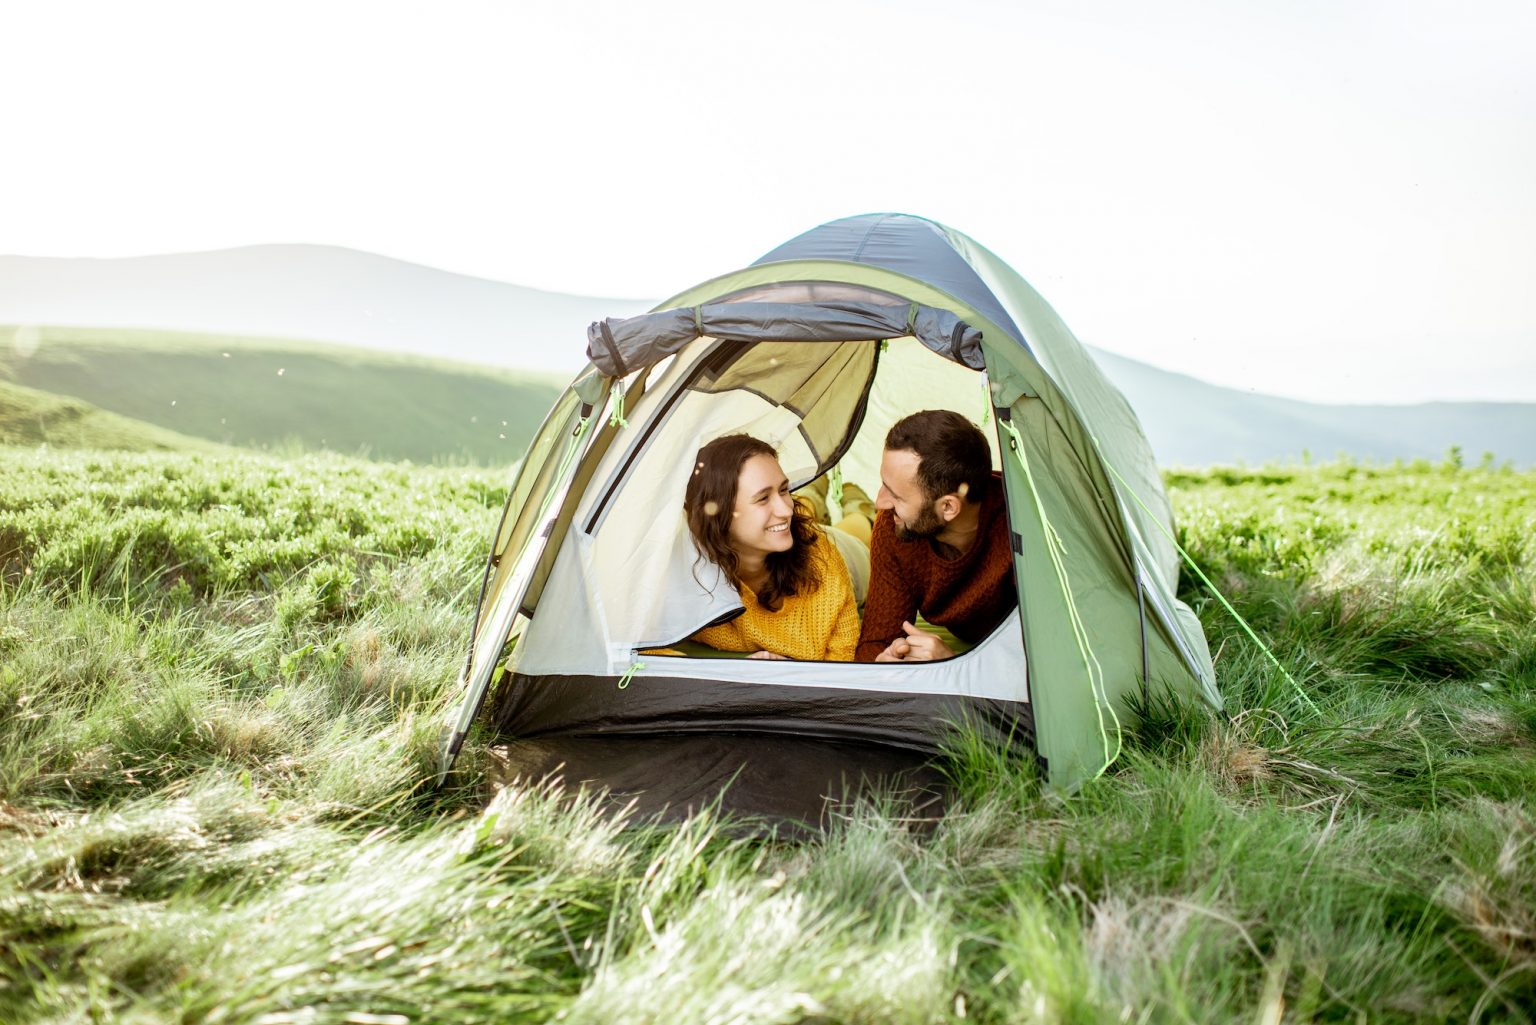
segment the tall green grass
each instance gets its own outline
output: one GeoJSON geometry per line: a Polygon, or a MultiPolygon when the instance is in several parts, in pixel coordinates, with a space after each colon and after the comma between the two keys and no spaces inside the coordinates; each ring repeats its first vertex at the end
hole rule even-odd
{"type": "Polygon", "coordinates": [[[934,1022],[1529,1021],[1536,996],[1536,673],[1535,474],[1453,466],[1267,468],[1170,477],[1183,542],[1274,648],[1307,701],[1198,590],[1188,589],[1212,639],[1228,715],[1158,700],[1142,709],[1121,763],[1069,799],[1042,789],[1028,758],[979,743],[958,746],[946,763],[958,801],[937,827],[920,826],[873,799],[842,809],[823,838],[747,839],[708,810],[673,828],[638,822],[620,806],[535,779],[496,789],[481,781],[488,737],[473,738],[460,782],[442,793],[427,789],[440,712],[461,662],[484,547],[506,482],[476,471],[407,469],[328,458],[0,453],[0,1022],[169,1022],[934,1022]]]}

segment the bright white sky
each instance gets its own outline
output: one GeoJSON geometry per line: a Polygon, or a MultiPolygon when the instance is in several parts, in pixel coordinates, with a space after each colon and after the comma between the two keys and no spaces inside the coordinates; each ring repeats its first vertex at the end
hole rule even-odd
{"type": "Polygon", "coordinates": [[[619,0],[396,3],[0,1],[0,253],[37,256],[126,256],[285,241],[345,245],[469,274],[573,293],[659,298],[736,267],[823,220],[882,209],[922,214],[965,231],[1004,257],[1046,296],[1085,342],[1233,387],[1327,401],[1536,400],[1536,3],[1318,0],[1035,0],[688,2],[619,0]]]}

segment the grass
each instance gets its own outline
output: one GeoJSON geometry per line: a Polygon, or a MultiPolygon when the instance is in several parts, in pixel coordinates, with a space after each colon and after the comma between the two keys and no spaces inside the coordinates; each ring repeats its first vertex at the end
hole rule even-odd
{"type": "MultiPolygon", "coordinates": [[[[0,381],[75,399],[165,430],[225,445],[282,451],[332,451],[378,459],[505,466],[517,460],[564,383],[549,376],[320,344],[140,330],[45,327],[26,329],[26,345],[0,345],[0,381]]],[[[0,340],[19,330],[0,328],[0,340]]]]}
{"type": "Polygon", "coordinates": [[[1169,475],[1184,544],[1261,632],[1316,706],[1310,708],[1213,603],[1186,589],[1207,624],[1228,709],[1224,718],[1165,701],[1144,708],[1118,766],[1069,800],[1042,791],[1028,759],[978,743],[958,746],[947,763],[960,800],[935,830],[918,831],[875,801],[852,808],[813,841],[746,839],[707,811],[671,829],[634,822],[606,802],[532,781],[489,792],[476,771],[489,737],[472,737],[455,789],[428,790],[440,712],[461,662],[483,552],[506,482],[477,469],[387,467],[335,457],[0,452],[0,1021],[249,1022],[931,1022],[1530,1021],[1536,987],[1536,585],[1531,473],[1453,465],[1329,466],[1169,475]]]}

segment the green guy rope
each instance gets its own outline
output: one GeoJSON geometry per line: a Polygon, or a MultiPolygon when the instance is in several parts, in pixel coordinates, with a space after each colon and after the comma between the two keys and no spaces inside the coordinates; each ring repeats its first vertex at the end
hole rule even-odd
{"type": "Polygon", "coordinates": [[[1097,438],[1090,436],[1103,464],[1141,507],[1175,547],[1189,567],[1293,688],[1305,704],[1315,713],[1321,714],[1318,708],[1270,649],[1201,569],[1157,514],[1151,510],[1126,480],[1104,456],[1097,438]]]}

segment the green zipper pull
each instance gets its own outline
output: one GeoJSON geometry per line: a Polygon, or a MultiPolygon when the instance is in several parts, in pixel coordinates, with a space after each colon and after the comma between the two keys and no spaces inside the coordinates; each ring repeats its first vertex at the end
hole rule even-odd
{"type": "Polygon", "coordinates": [[[625,417],[625,395],[621,381],[615,380],[611,388],[612,404],[612,410],[609,422],[610,426],[616,425],[622,428],[628,427],[628,423],[625,417]]]}
{"type": "Polygon", "coordinates": [[[645,669],[645,663],[636,660],[629,668],[619,680],[617,686],[619,690],[626,689],[636,673],[645,669]]]}

